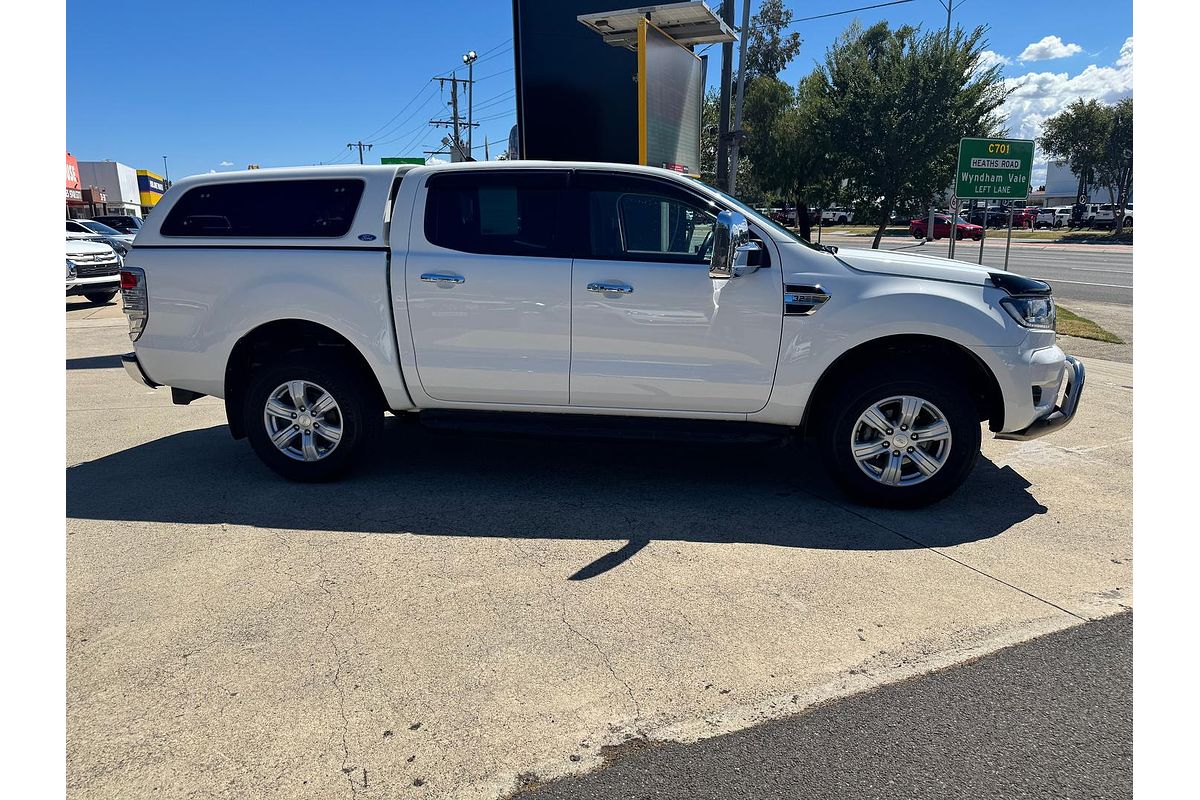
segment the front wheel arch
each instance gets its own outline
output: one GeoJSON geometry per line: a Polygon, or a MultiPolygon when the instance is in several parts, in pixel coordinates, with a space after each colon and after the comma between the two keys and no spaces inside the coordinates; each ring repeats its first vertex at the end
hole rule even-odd
{"type": "Polygon", "coordinates": [[[918,354],[931,360],[939,360],[966,378],[981,421],[988,420],[992,431],[1003,430],[1004,416],[1004,400],[1001,388],[990,368],[971,350],[955,342],[940,337],[923,334],[898,334],[871,340],[858,345],[842,354],[826,368],[816,383],[807,403],[801,421],[800,432],[807,437],[825,416],[825,407],[836,393],[837,387],[851,376],[882,362],[906,354],[918,354]]]}

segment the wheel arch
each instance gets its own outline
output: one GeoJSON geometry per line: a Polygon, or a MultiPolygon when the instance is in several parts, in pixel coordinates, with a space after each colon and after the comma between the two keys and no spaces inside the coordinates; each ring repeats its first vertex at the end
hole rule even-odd
{"type": "Polygon", "coordinates": [[[1002,430],[1004,415],[1004,397],[999,383],[990,368],[970,349],[948,339],[927,334],[896,334],[869,340],[859,344],[843,353],[826,368],[818,379],[803,412],[800,429],[807,436],[811,420],[822,417],[821,410],[833,394],[833,390],[842,378],[858,370],[864,369],[884,358],[893,358],[898,355],[915,354],[927,359],[942,359],[950,371],[966,377],[981,420],[988,420],[991,430],[1002,430]]]}
{"type": "Polygon", "coordinates": [[[387,408],[385,395],[378,378],[361,352],[347,337],[323,324],[304,319],[290,318],[275,320],[259,325],[242,336],[234,346],[226,363],[224,381],[226,414],[231,434],[236,440],[246,436],[240,409],[250,377],[256,369],[286,354],[307,351],[327,353],[343,359],[357,372],[381,409],[387,408]]]}

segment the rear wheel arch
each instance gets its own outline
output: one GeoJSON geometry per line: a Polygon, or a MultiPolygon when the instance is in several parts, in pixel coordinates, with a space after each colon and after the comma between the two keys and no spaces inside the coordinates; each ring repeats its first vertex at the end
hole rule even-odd
{"type": "Polygon", "coordinates": [[[848,350],[832,362],[820,376],[806,404],[800,428],[807,435],[811,427],[825,416],[825,406],[836,393],[836,388],[850,376],[879,364],[907,355],[916,355],[932,364],[942,364],[950,374],[961,375],[967,381],[971,395],[975,402],[980,420],[989,420],[991,430],[1002,430],[1004,418],[1004,402],[1001,388],[990,368],[971,350],[957,343],[944,338],[922,334],[900,334],[869,340],[848,350]]]}
{"type": "Polygon", "coordinates": [[[306,352],[333,357],[350,367],[363,383],[373,400],[377,401],[381,412],[388,407],[377,377],[360,351],[345,336],[322,324],[302,319],[282,319],[265,323],[246,333],[234,346],[227,362],[224,379],[226,414],[232,436],[236,439],[244,438],[246,434],[242,412],[244,394],[255,371],[286,357],[306,352]]]}

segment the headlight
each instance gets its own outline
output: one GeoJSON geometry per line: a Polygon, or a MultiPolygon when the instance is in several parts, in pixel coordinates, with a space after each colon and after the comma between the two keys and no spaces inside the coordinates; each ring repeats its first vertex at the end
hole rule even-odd
{"type": "Polygon", "coordinates": [[[1056,326],[1056,308],[1052,297],[1044,296],[1040,297],[1008,297],[1001,299],[1000,303],[1019,324],[1029,328],[1054,330],[1056,326]]]}
{"type": "Polygon", "coordinates": [[[76,276],[76,266],[74,262],[68,258],[66,261],[66,280],[73,280],[76,276]]]}

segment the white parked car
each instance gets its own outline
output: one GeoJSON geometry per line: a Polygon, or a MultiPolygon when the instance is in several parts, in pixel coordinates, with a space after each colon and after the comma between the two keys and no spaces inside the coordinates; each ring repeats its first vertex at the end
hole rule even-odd
{"type": "Polygon", "coordinates": [[[847,224],[853,221],[854,214],[852,209],[846,208],[833,208],[831,209],[822,209],[821,214],[820,221],[822,225],[835,224],[847,224]]]}
{"type": "Polygon", "coordinates": [[[88,238],[94,241],[101,240],[113,247],[116,252],[124,258],[133,245],[134,235],[123,233],[102,223],[88,219],[67,219],[66,224],[66,232],[69,238],[88,238]]]}
{"type": "Polygon", "coordinates": [[[1043,208],[1039,210],[1034,225],[1038,229],[1045,229],[1052,228],[1057,229],[1065,226],[1069,226],[1071,214],[1071,207],[1069,206],[1043,208]]]}
{"type": "Polygon", "coordinates": [[[122,259],[108,244],[67,236],[66,241],[66,296],[84,295],[90,302],[101,304],[112,300],[119,289],[122,259]]]}
{"type": "Polygon", "coordinates": [[[616,164],[511,161],[435,165],[296,168],[199,175],[176,182],[147,221],[121,279],[134,352],[122,357],[129,375],[146,386],[169,386],[177,404],[208,394],[224,399],[231,434],[245,439],[270,468],[292,480],[326,480],[342,475],[380,435],[384,414],[491,414],[489,418],[600,419],[617,431],[630,416],[730,431],[738,425],[814,439],[834,476],[851,495],[867,502],[908,507],[937,500],[960,486],[977,459],[983,421],[1001,438],[1028,439],[1051,432],[1073,420],[1084,384],[1084,366],[1055,343],[1055,304],[1047,283],[946,259],[811,245],[749,208],[703,184],[664,169],[616,164]]]}

